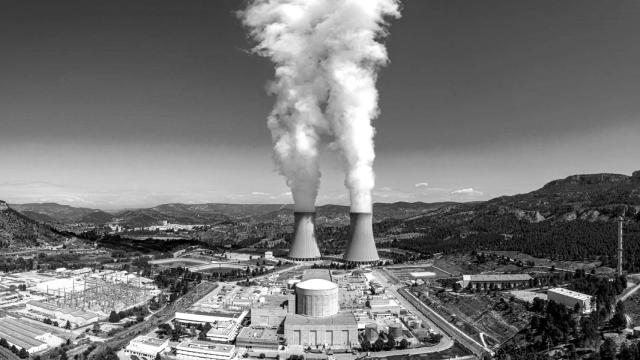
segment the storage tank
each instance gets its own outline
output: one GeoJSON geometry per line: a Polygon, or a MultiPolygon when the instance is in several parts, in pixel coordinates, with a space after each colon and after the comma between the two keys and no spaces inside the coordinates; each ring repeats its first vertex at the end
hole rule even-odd
{"type": "Polygon", "coordinates": [[[421,327],[422,321],[418,319],[413,319],[408,321],[408,324],[411,329],[417,329],[421,327]]]}
{"type": "Polygon", "coordinates": [[[392,338],[397,339],[402,338],[403,333],[403,329],[401,324],[396,324],[398,323],[389,325],[389,334],[392,338]]]}
{"type": "Polygon", "coordinates": [[[374,342],[379,338],[379,334],[377,329],[377,325],[373,323],[365,325],[365,339],[370,342],[374,342]]]}
{"type": "Polygon", "coordinates": [[[322,279],[312,279],[300,282],[296,286],[296,313],[302,315],[317,317],[322,317],[331,316],[337,314],[339,310],[338,286],[333,282],[322,279]]]}

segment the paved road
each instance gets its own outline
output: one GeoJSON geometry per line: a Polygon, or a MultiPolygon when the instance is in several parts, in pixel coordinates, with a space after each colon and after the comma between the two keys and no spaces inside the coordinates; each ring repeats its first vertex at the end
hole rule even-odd
{"type": "Polygon", "coordinates": [[[620,301],[624,302],[626,300],[636,292],[640,289],[640,284],[637,285],[627,293],[620,298],[620,301]]]}

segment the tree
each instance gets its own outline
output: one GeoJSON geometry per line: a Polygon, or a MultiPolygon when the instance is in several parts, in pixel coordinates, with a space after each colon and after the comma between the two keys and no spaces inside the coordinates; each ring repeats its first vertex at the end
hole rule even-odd
{"type": "Polygon", "coordinates": [[[399,347],[400,349],[404,349],[408,348],[409,344],[408,340],[405,338],[403,338],[400,342],[399,347]]]}
{"type": "Polygon", "coordinates": [[[66,352],[63,350],[61,350],[60,358],[57,360],[68,360],[68,358],[66,352]]]}
{"type": "Polygon", "coordinates": [[[94,323],[92,330],[94,334],[98,334],[101,330],[100,325],[97,321],[96,323],[94,323]]]}
{"type": "Polygon", "coordinates": [[[157,353],[155,357],[155,360],[162,360],[161,355],[160,357],[160,353],[157,353]]]}
{"type": "Polygon", "coordinates": [[[377,352],[381,351],[384,349],[385,343],[381,338],[379,338],[374,342],[373,346],[373,350],[377,352]]]}
{"type": "Polygon", "coordinates": [[[396,344],[396,343],[392,336],[388,336],[388,339],[385,345],[385,350],[392,350],[395,348],[396,344]]]}
{"type": "Polygon", "coordinates": [[[71,323],[68,321],[67,321],[64,327],[64,328],[68,330],[71,329],[71,323]]]}
{"type": "Polygon", "coordinates": [[[615,360],[616,350],[616,345],[614,341],[610,338],[606,338],[605,340],[600,347],[600,359],[603,360],[615,360]]]}
{"type": "Polygon", "coordinates": [[[23,348],[19,351],[18,355],[20,358],[25,359],[29,357],[29,353],[23,348]]]}
{"type": "Polygon", "coordinates": [[[619,354],[618,357],[619,360],[634,360],[635,356],[634,355],[629,347],[626,343],[623,343],[619,354]]]}
{"type": "Polygon", "coordinates": [[[120,321],[120,316],[114,311],[116,310],[112,310],[109,316],[108,321],[112,323],[116,323],[120,321]]]}
{"type": "Polygon", "coordinates": [[[619,330],[620,330],[626,327],[626,322],[625,309],[624,304],[620,301],[618,301],[615,307],[615,311],[614,315],[611,319],[610,321],[612,326],[613,326],[619,330]]]}
{"type": "Polygon", "coordinates": [[[9,346],[7,340],[4,338],[0,338],[0,346],[7,348],[9,348],[9,346]]]}
{"type": "Polygon", "coordinates": [[[371,351],[371,343],[367,340],[365,339],[361,344],[361,349],[363,352],[367,352],[371,351]]]}

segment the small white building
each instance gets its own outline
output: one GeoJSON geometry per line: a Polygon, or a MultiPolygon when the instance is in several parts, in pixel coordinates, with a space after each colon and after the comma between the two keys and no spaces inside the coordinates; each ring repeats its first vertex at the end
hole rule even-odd
{"type": "Polygon", "coordinates": [[[226,344],[219,344],[196,340],[186,340],[176,346],[176,356],[178,360],[230,360],[235,356],[236,350],[234,345],[226,344]]]}
{"type": "Polygon", "coordinates": [[[124,352],[130,355],[135,355],[140,358],[151,360],[155,358],[157,354],[162,352],[169,347],[169,339],[159,339],[151,337],[145,336],[139,336],[131,340],[129,344],[125,347],[124,352]]]}
{"type": "Polygon", "coordinates": [[[555,288],[547,290],[547,296],[548,300],[552,300],[557,303],[562,304],[572,309],[574,308],[576,304],[580,304],[581,309],[583,314],[587,314],[592,312],[593,308],[592,307],[593,297],[589,295],[574,291],[563,288],[555,288]]]}
{"type": "Polygon", "coordinates": [[[224,321],[212,324],[212,328],[208,331],[206,335],[207,339],[214,341],[225,343],[226,342],[232,342],[237,336],[239,331],[240,325],[237,321],[224,321]]]}
{"type": "Polygon", "coordinates": [[[274,257],[273,252],[271,251],[265,251],[264,255],[264,259],[273,259],[274,257]]]}

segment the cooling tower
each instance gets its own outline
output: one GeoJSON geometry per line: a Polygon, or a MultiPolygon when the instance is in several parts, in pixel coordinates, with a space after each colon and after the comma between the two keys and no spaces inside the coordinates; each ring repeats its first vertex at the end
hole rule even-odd
{"type": "Polygon", "coordinates": [[[351,237],[346,250],[344,258],[348,263],[370,263],[378,261],[379,257],[377,251],[374,240],[372,226],[372,213],[350,213],[350,219],[351,223],[350,230],[351,237]]]}
{"type": "Polygon", "coordinates": [[[315,233],[315,213],[311,212],[294,212],[294,235],[289,252],[289,258],[295,260],[312,260],[319,259],[321,256],[316,240],[315,233]]]}

